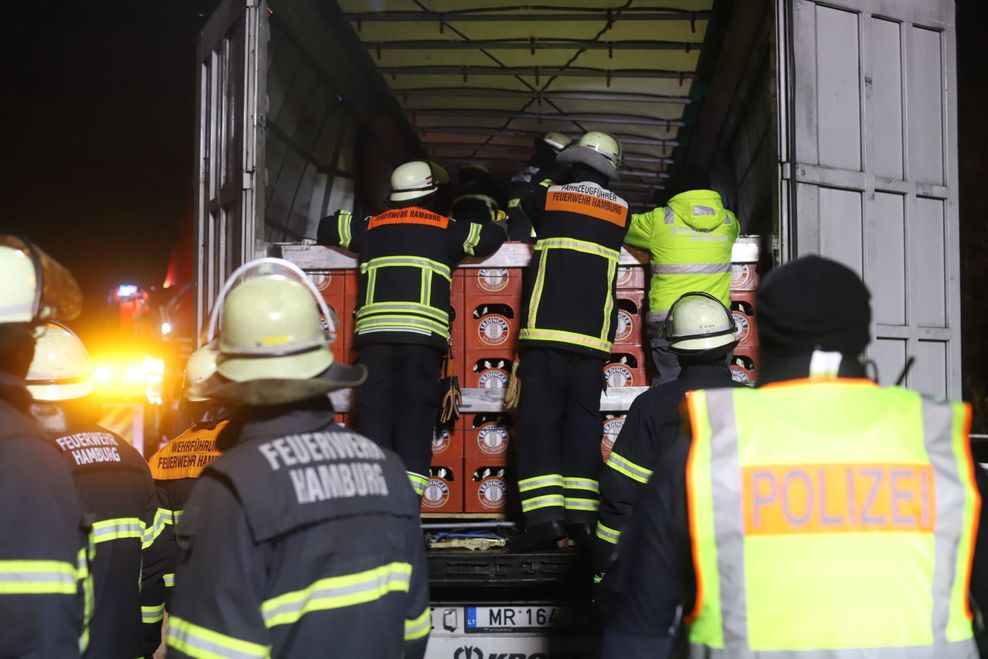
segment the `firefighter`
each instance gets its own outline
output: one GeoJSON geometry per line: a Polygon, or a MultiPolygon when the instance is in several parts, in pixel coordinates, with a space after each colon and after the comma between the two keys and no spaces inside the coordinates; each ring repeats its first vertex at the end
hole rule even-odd
{"type": "Polygon", "coordinates": [[[216,304],[222,319],[216,376],[202,394],[237,408],[217,442],[223,454],[201,474],[176,528],[180,554],[171,603],[168,634],[169,656],[304,657],[330,655],[344,657],[423,657],[430,626],[427,574],[418,514],[419,504],[399,459],[370,440],[335,424],[328,391],[358,385],[365,378],[365,367],[335,364],[316,306],[317,289],[287,275],[263,270],[239,280],[216,304]]]}
{"type": "Polygon", "coordinates": [[[970,407],[871,382],[860,357],[869,342],[870,295],[858,276],[843,264],[809,255],[770,273],[756,293],[761,359],[759,387],[695,391],[687,396],[689,415],[684,438],[665,454],[637,504],[630,526],[621,537],[618,558],[609,575],[613,594],[602,656],[629,658],[665,656],[680,609],[686,615],[691,656],[945,657],[976,657],[967,591],[982,610],[988,601],[984,508],[979,504],[988,480],[969,452],[970,407]]]}
{"type": "Polygon", "coordinates": [[[680,426],[680,406],[686,391],[735,386],[728,365],[731,354],[737,343],[736,328],[732,314],[720,301],[706,293],[696,292],[683,295],[671,307],[665,322],[671,348],[677,356],[682,367],[678,379],[650,389],[635,399],[603,470],[600,481],[600,514],[597,522],[594,557],[595,569],[598,575],[606,571],[621,533],[625,527],[643,486],[648,481],[661,453],[675,442],[680,426]]]}
{"type": "Polygon", "coordinates": [[[175,561],[177,550],[173,526],[178,523],[196,480],[207,466],[221,454],[216,446],[217,436],[228,423],[228,411],[221,405],[193,392],[193,388],[205,381],[216,372],[217,348],[210,343],[198,349],[189,358],[186,365],[182,407],[185,417],[191,420],[191,426],[165,444],[150,460],[151,475],[155,483],[158,506],[167,525],[164,539],[168,549],[164,580],[166,591],[166,606],[174,583],[175,561]]]}
{"type": "Polygon", "coordinates": [[[740,225],[735,215],[724,207],[720,194],[712,190],[706,174],[694,168],[687,168],[670,187],[668,200],[665,205],[643,214],[633,214],[626,240],[628,245],[649,251],[651,263],[651,277],[649,291],[649,309],[646,315],[646,326],[657,374],[654,385],[675,380],[679,367],[677,357],[669,348],[669,339],[663,334],[664,320],[672,303],[685,292],[700,291],[710,293],[726,306],[730,306],[730,292],[732,248],[740,232],[740,225]]]}
{"type": "Polygon", "coordinates": [[[521,199],[531,186],[547,179],[560,183],[565,183],[564,167],[556,164],[556,156],[573,142],[570,137],[558,132],[549,132],[534,140],[534,152],[524,168],[512,177],[508,187],[508,200],[507,205],[509,240],[532,242],[532,221],[521,208],[521,199]]]}
{"type": "Polygon", "coordinates": [[[489,173],[487,166],[479,163],[471,163],[461,167],[458,172],[458,191],[450,206],[450,216],[462,222],[490,223],[498,220],[498,216],[505,204],[503,188],[497,179],[489,173]]]}
{"type": "Polygon", "coordinates": [[[531,288],[526,320],[519,333],[520,366],[518,372],[520,387],[516,447],[518,486],[527,530],[511,544],[515,550],[557,547],[567,537],[589,550],[598,509],[598,477],[601,467],[600,451],[601,421],[599,412],[605,362],[610,354],[616,326],[615,273],[629,219],[626,201],[606,188],[621,166],[621,145],[609,134],[592,131],[558,157],[558,162],[572,167],[573,183],[558,185],[547,179],[535,184],[521,201],[521,208],[532,221],[538,238],[528,272],[531,288]]]}
{"type": "Polygon", "coordinates": [[[431,445],[441,397],[440,370],[450,339],[450,291],[453,267],[465,256],[486,256],[497,250],[505,239],[504,221],[484,225],[453,220],[436,212],[436,185],[427,162],[414,161],[398,166],[392,174],[391,210],[363,220],[344,210],[322,220],[318,230],[319,244],[337,246],[359,254],[359,288],[353,344],[369,373],[367,382],[355,392],[355,427],[381,446],[395,451],[405,463],[413,487],[421,496],[427,484],[432,453],[431,445]]]}
{"type": "Polygon", "coordinates": [[[44,318],[70,319],[78,315],[82,300],[77,283],[67,271],[38,248],[23,240],[6,235],[0,237],[0,372],[0,564],[0,650],[5,656],[78,657],[88,644],[88,620],[92,604],[92,580],[88,573],[89,550],[88,533],[69,468],[30,416],[31,396],[23,384],[34,355],[36,338],[44,331],[44,318]]]}
{"type": "Polygon", "coordinates": [[[95,606],[91,626],[89,655],[96,657],[130,658],[151,655],[158,648],[164,609],[164,552],[160,537],[165,523],[157,509],[153,483],[145,459],[121,437],[97,424],[102,406],[93,396],[88,352],[79,338],[64,326],[49,322],[38,343],[25,383],[34,400],[30,410],[70,468],[84,511],[90,520],[96,553],[92,566],[95,606]]]}

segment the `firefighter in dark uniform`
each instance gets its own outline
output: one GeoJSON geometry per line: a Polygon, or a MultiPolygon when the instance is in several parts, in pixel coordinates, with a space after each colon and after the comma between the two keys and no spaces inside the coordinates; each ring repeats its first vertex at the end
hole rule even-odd
{"type": "Polygon", "coordinates": [[[91,626],[89,654],[95,657],[117,657],[124,659],[152,655],[159,645],[164,608],[164,549],[161,536],[166,524],[157,510],[153,485],[146,461],[127,441],[96,423],[101,407],[93,398],[88,352],[77,336],[63,326],[50,322],[40,339],[25,383],[34,399],[30,411],[68,463],[85,512],[89,516],[96,553],[92,566],[95,606],[91,626]]]}
{"type": "Polygon", "coordinates": [[[690,391],[681,436],[661,457],[620,540],[617,559],[609,572],[609,614],[602,645],[604,659],[633,659],[668,656],[674,633],[692,656],[877,658],[926,657],[973,659],[979,655],[973,641],[969,598],[982,612],[988,601],[988,509],[979,503],[988,492],[986,472],[970,458],[969,405],[924,397],[915,391],[873,384],[860,357],[869,345],[870,295],[860,278],[846,266],[817,256],[805,256],[769,273],[757,291],[756,307],[761,358],[758,387],[690,391]]]}
{"type": "Polygon", "coordinates": [[[611,349],[616,327],[615,274],[628,222],[627,201],[607,189],[621,163],[620,145],[609,133],[587,132],[576,145],[560,154],[558,161],[572,166],[573,183],[557,186],[550,179],[539,182],[521,202],[522,210],[532,219],[537,237],[528,273],[531,288],[525,324],[520,331],[520,392],[516,449],[518,486],[527,528],[525,534],[515,539],[511,547],[521,550],[557,546],[566,536],[586,549],[590,548],[598,510],[598,477],[601,469],[600,446],[601,433],[600,398],[603,385],[603,367],[611,349]]]}
{"type": "Polygon", "coordinates": [[[237,408],[218,441],[223,454],[201,474],[176,529],[180,553],[169,619],[169,656],[308,657],[312,656],[422,658],[431,627],[427,574],[418,514],[419,504],[399,458],[366,438],[335,424],[328,391],[360,384],[366,368],[334,363],[316,306],[317,289],[283,274],[268,273],[242,279],[218,305],[222,318],[217,376],[203,394],[237,408]]]}
{"type": "Polygon", "coordinates": [[[167,562],[163,577],[166,593],[166,608],[174,582],[175,562],[177,554],[174,531],[198,477],[221,454],[216,445],[218,435],[228,423],[226,409],[207,398],[193,393],[192,388],[213,375],[216,369],[217,352],[214,345],[206,345],[195,351],[187,361],[183,406],[186,417],[192,419],[192,425],[160,448],[150,460],[151,474],[155,484],[158,507],[166,526],[163,538],[166,548],[167,562]]]}
{"type": "Polygon", "coordinates": [[[417,160],[400,165],[392,174],[391,210],[363,220],[344,210],[321,220],[317,242],[359,253],[359,294],[354,330],[354,346],[359,352],[359,362],[369,369],[368,381],[355,392],[355,428],[381,446],[395,451],[403,459],[414,489],[421,495],[428,483],[432,439],[441,399],[440,378],[441,364],[450,339],[450,292],[453,268],[466,256],[486,256],[497,250],[505,239],[504,221],[487,224],[457,221],[434,212],[436,186],[429,164],[417,160]]]}
{"type": "Polygon", "coordinates": [[[89,549],[88,531],[69,468],[30,415],[31,396],[23,384],[34,354],[36,337],[43,331],[45,318],[73,319],[82,308],[78,285],[69,273],[32,244],[10,236],[0,236],[0,371],[0,563],[0,654],[12,657],[78,657],[88,645],[88,622],[92,605],[92,579],[88,573],[89,549]]]}
{"type": "Polygon", "coordinates": [[[478,163],[471,163],[461,167],[458,172],[458,190],[450,206],[450,216],[461,222],[474,222],[482,224],[496,221],[505,204],[505,194],[501,184],[489,171],[485,165],[478,163]]]}
{"type": "Polygon", "coordinates": [[[703,292],[683,294],[672,306],[665,322],[671,348],[678,357],[681,369],[677,379],[649,389],[634,400],[600,477],[600,509],[596,529],[594,567],[598,575],[606,572],[622,531],[626,527],[633,508],[652,473],[661,453],[675,442],[680,428],[680,406],[687,391],[737,386],[727,365],[736,343],[736,328],[732,314],[719,300],[703,292]]]}
{"type": "Polygon", "coordinates": [[[557,183],[564,183],[564,173],[566,168],[556,162],[557,155],[573,141],[567,136],[558,132],[549,132],[534,140],[534,152],[524,168],[514,175],[509,183],[507,208],[509,239],[515,241],[532,242],[532,222],[521,206],[521,200],[532,186],[544,180],[549,179],[557,183]]]}

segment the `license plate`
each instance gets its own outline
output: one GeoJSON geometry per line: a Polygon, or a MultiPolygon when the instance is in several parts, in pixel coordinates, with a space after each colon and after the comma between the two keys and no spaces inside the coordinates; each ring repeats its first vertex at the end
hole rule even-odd
{"type": "Polygon", "coordinates": [[[466,607],[466,619],[465,629],[467,633],[476,632],[495,633],[541,629],[560,626],[565,624],[566,615],[563,609],[551,606],[493,607],[477,607],[466,607]]]}

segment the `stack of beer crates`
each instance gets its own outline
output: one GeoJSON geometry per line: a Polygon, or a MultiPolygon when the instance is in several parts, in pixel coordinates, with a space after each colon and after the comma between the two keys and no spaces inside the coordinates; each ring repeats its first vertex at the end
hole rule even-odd
{"type": "Polygon", "coordinates": [[[759,279],[757,271],[756,252],[746,256],[747,250],[734,250],[742,258],[753,259],[748,261],[735,261],[732,266],[731,297],[731,310],[737,329],[738,344],[734,351],[730,366],[734,381],[748,385],[753,385],[757,382],[759,361],[758,340],[755,313],[755,292],[759,279]]]}
{"type": "MultiPolygon", "coordinates": [[[[338,270],[310,271],[309,276],[320,292],[328,307],[335,316],[336,330],[336,337],[331,346],[335,361],[348,364],[354,362],[353,344],[353,334],[354,316],[357,304],[357,274],[352,270],[338,270]]],[[[340,425],[349,426],[349,413],[336,413],[336,420],[340,425]]],[[[327,319],[323,319],[324,327],[328,326],[327,319]]]]}

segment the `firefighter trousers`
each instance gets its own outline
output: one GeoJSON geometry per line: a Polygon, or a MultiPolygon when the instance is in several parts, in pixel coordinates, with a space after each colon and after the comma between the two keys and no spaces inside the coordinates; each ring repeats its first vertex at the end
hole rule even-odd
{"type": "Polygon", "coordinates": [[[602,436],[602,422],[600,414],[600,397],[603,385],[604,358],[573,352],[540,347],[526,350],[522,355],[519,370],[521,386],[517,425],[516,468],[521,503],[527,526],[554,521],[591,524],[596,521],[599,505],[598,479],[602,466],[600,447],[602,436]]]}
{"type": "Polygon", "coordinates": [[[431,347],[412,344],[372,344],[360,347],[358,362],[367,366],[368,374],[366,382],[355,390],[355,429],[384,448],[394,451],[403,461],[413,488],[419,495],[423,493],[428,482],[432,453],[432,443],[441,397],[440,375],[443,353],[431,347]]]}

